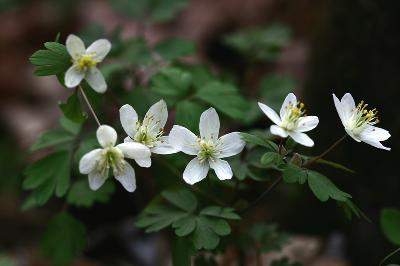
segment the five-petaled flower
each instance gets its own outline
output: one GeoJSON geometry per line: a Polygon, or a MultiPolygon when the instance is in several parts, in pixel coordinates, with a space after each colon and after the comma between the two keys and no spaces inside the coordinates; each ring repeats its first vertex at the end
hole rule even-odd
{"type": "Polygon", "coordinates": [[[67,71],[65,75],[65,85],[69,88],[73,88],[79,85],[84,78],[94,90],[100,93],[104,93],[107,89],[107,85],[102,74],[96,65],[102,61],[109,52],[111,48],[111,43],[105,39],[100,39],[91,44],[86,50],[85,45],[81,39],[75,35],[72,34],[67,37],[66,43],[66,47],[72,59],[73,64],[67,71]]]}
{"type": "MultiPolygon", "coordinates": [[[[123,105],[120,109],[120,121],[125,131],[128,136],[124,140],[125,143],[134,142],[141,143],[149,148],[152,153],[161,154],[171,154],[179,151],[175,149],[169,144],[168,137],[163,135],[164,133],[164,127],[168,118],[167,106],[164,100],[160,100],[160,101],[151,106],[144,118],[142,122],[138,120],[138,116],[133,107],[127,104],[123,105]]],[[[152,164],[150,156],[147,161],[141,162],[148,167],[152,164]]]]}
{"type": "Polygon", "coordinates": [[[318,116],[305,116],[304,103],[298,102],[296,97],[293,93],[289,93],[286,97],[281,107],[279,116],[273,109],[264,104],[259,102],[258,104],[261,109],[271,121],[275,123],[275,125],[271,125],[270,130],[272,134],[277,135],[283,138],[290,136],[293,140],[302,145],[310,147],[314,146],[314,141],[310,137],[304,133],[313,129],[318,125],[319,121],[318,116]]]}
{"type": "Polygon", "coordinates": [[[229,163],[221,158],[229,157],[238,154],[243,150],[245,143],[240,137],[239,132],[230,133],[218,138],[220,126],[220,121],[217,113],[214,108],[210,108],[203,112],[200,118],[199,128],[200,130],[200,138],[185,127],[175,125],[170,132],[169,139],[170,145],[176,149],[190,155],[196,155],[196,157],[189,162],[184,171],[183,178],[187,183],[192,185],[204,179],[207,175],[210,167],[214,170],[218,178],[221,180],[231,179],[233,175],[229,163]]]}
{"type": "Polygon", "coordinates": [[[348,135],[358,142],[364,142],[368,144],[381,149],[390,150],[390,148],[383,146],[379,141],[384,141],[388,139],[391,135],[387,130],[374,126],[375,124],[379,123],[376,109],[367,110],[368,104],[365,104],[363,100],[356,106],[353,98],[350,93],[346,93],[340,101],[333,93],[333,98],[335,106],[340,118],[343,125],[348,135]]]}
{"type": "Polygon", "coordinates": [[[89,152],[82,157],[79,163],[79,170],[81,174],[88,174],[89,181],[89,185],[92,190],[96,190],[102,186],[109,175],[110,170],[112,170],[114,176],[122,185],[127,191],[132,192],[136,189],[136,185],[135,172],[131,165],[125,160],[126,158],[133,159],[142,167],[148,167],[142,164],[142,162],[147,160],[151,154],[149,149],[145,145],[138,143],[123,143],[115,146],[117,139],[117,133],[112,127],[105,125],[101,125],[97,130],[97,139],[102,148],[95,149],[89,152]]]}

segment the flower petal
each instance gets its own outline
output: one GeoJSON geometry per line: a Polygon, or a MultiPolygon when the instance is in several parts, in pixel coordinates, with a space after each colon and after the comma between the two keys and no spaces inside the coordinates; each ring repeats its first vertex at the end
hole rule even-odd
{"type": "Polygon", "coordinates": [[[170,132],[169,137],[169,142],[171,146],[177,150],[178,150],[190,155],[197,155],[198,151],[197,138],[198,137],[186,128],[181,126],[175,125],[170,132]]]}
{"type": "Polygon", "coordinates": [[[378,141],[384,141],[391,137],[390,133],[386,130],[381,128],[369,125],[366,125],[362,132],[360,134],[360,138],[361,140],[366,139],[372,139],[378,141]]]}
{"type": "Polygon", "coordinates": [[[304,133],[296,132],[288,132],[289,136],[292,137],[294,141],[300,144],[305,146],[310,147],[314,146],[314,142],[309,136],[304,133]]]}
{"type": "Polygon", "coordinates": [[[306,117],[301,117],[299,118],[297,124],[297,128],[293,131],[300,132],[305,132],[309,131],[313,129],[317,126],[319,122],[319,118],[316,116],[304,116],[306,117]]]}
{"type": "Polygon", "coordinates": [[[289,137],[288,136],[288,135],[287,131],[280,127],[276,125],[271,125],[270,130],[271,134],[279,136],[283,138],[289,137]]]}
{"type": "Polygon", "coordinates": [[[135,161],[140,167],[149,168],[151,165],[151,157],[148,157],[144,158],[139,158],[135,159],[135,161]]]}
{"type": "Polygon", "coordinates": [[[79,70],[76,66],[75,67],[74,65],[70,67],[65,74],[64,80],[65,86],[69,88],[73,88],[78,86],[85,76],[85,74],[84,72],[79,70]]]}
{"type": "Polygon", "coordinates": [[[88,174],[94,170],[96,166],[98,160],[100,159],[101,155],[102,149],[99,148],[91,151],[87,153],[80,159],[79,166],[79,170],[81,174],[88,174]]]}
{"type": "Polygon", "coordinates": [[[171,154],[179,152],[179,151],[170,145],[168,136],[162,136],[161,138],[151,150],[152,153],[161,154],[171,154]]]}
{"type": "Polygon", "coordinates": [[[107,85],[103,75],[98,68],[94,67],[91,67],[86,73],[86,74],[85,78],[88,83],[92,89],[99,93],[104,93],[107,89],[107,85]]]}
{"type": "Polygon", "coordinates": [[[337,98],[335,94],[332,94],[335,106],[341,121],[343,125],[345,124],[345,120],[347,116],[345,116],[345,113],[344,108],[342,104],[338,98],[337,98]]]}
{"type": "Polygon", "coordinates": [[[344,120],[345,119],[349,119],[352,115],[356,108],[355,102],[351,94],[350,93],[346,93],[342,98],[341,101],[343,109],[344,120]]]}
{"type": "Polygon", "coordinates": [[[82,40],[77,36],[73,34],[71,34],[67,37],[66,44],[66,48],[71,57],[75,60],[79,59],[80,56],[85,53],[85,46],[82,40]]]}
{"type": "Polygon", "coordinates": [[[168,117],[168,113],[167,106],[164,100],[161,100],[156,103],[152,105],[146,114],[143,120],[143,125],[146,125],[148,128],[148,132],[150,132],[154,134],[158,134],[160,131],[160,129],[163,129],[167,121],[168,117]]]}
{"type": "Polygon", "coordinates": [[[213,161],[210,160],[210,166],[215,172],[217,176],[220,180],[224,180],[231,179],[233,175],[232,170],[228,162],[224,160],[218,159],[216,159],[213,161]]]}
{"type": "Polygon", "coordinates": [[[362,141],[374,147],[390,151],[391,149],[391,148],[383,146],[379,141],[372,139],[363,139],[362,141]]]}
{"type": "Polygon", "coordinates": [[[120,116],[120,121],[123,128],[127,135],[133,138],[135,134],[137,129],[138,116],[136,112],[133,107],[128,104],[124,104],[119,110],[120,116]]]}
{"type": "Polygon", "coordinates": [[[292,93],[289,93],[286,97],[281,107],[280,112],[280,118],[283,119],[283,118],[290,107],[295,105],[297,104],[297,100],[296,96],[292,93]]]}
{"type": "Polygon", "coordinates": [[[213,108],[209,108],[201,114],[199,125],[200,135],[202,138],[207,140],[212,139],[216,140],[218,138],[220,126],[220,122],[219,117],[215,109],[213,108]]]}
{"type": "Polygon", "coordinates": [[[101,173],[96,171],[93,171],[88,174],[89,186],[94,191],[98,189],[103,185],[106,180],[108,176],[108,172],[105,173],[105,175],[101,175],[101,173]]]}
{"type": "Polygon", "coordinates": [[[116,145],[115,144],[117,139],[117,134],[115,130],[111,127],[107,125],[101,125],[97,130],[96,135],[99,143],[103,148],[116,145]]]}
{"type": "Polygon", "coordinates": [[[346,133],[353,139],[358,142],[362,142],[361,141],[358,135],[354,134],[353,131],[349,130],[350,129],[345,128],[346,133]]]}
{"type": "Polygon", "coordinates": [[[111,44],[108,40],[104,39],[99,39],[94,42],[87,48],[86,53],[89,54],[94,54],[94,58],[97,62],[101,62],[109,52],[111,49],[111,44]]]}
{"type": "Polygon", "coordinates": [[[127,142],[117,145],[116,147],[120,149],[126,158],[137,160],[147,159],[150,158],[151,154],[150,149],[146,146],[140,143],[134,142],[127,142]]]}
{"type": "Polygon", "coordinates": [[[271,108],[268,106],[262,103],[258,102],[258,104],[260,108],[269,119],[274,123],[278,125],[282,124],[281,123],[281,120],[277,113],[271,108]]]}
{"type": "Polygon", "coordinates": [[[209,170],[209,165],[207,161],[201,162],[199,161],[197,157],[196,157],[190,161],[186,167],[183,174],[183,178],[185,182],[191,185],[192,185],[202,180],[206,177],[209,170]]]}
{"type": "Polygon", "coordinates": [[[124,169],[121,173],[115,173],[115,179],[119,181],[125,189],[129,192],[134,192],[136,189],[136,183],[135,172],[132,166],[128,163],[126,163],[124,169]]]}
{"type": "Polygon", "coordinates": [[[243,149],[244,148],[246,143],[241,139],[240,134],[239,132],[233,132],[228,134],[227,134],[219,138],[218,143],[218,148],[220,152],[218,155],[218,158],[223,158],[233,156],[240,153],[243,149]]]}

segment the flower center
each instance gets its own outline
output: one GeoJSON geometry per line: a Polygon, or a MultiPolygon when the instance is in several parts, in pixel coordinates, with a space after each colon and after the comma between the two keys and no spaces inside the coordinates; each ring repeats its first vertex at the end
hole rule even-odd
{"type": "Polygon", "coordinates": [[[97,164],[97,168],[98,172],[100,172],[102,176],[108,175],[110,168],[112,168],[115,174],[121,173],[124,170],[126,162],[124,159],[124,156],[120,149],[119,149],[115,147],[107,147],[109,148],[104,148],[102,151],[101,157],[97,164]]]}
{"type": "Polygon", "coordinates": [[[77,61],[77,65],[79,70],[85,70],[88,68],[94,67],[97,63],[98,62],[94,59],[94,55],[96,54],[83,54],[77,61]]]}
{"type": "Polygon", "coordinates": [[[199,151],[197,155],[200,161],[200,162],[204,162],[205,160],[210,159],[212,160],[217,156],[218,152],[218,151],[215,144],[211,141],[207,141],[203,139],[198,138],[198,141],[199,151]]]}
{"type": "Polygon", "coordinates": [[[158,132],[154,133],[149,129],[147,125],[140,124],[140,122],[137,122],[137,130],[134,136],[133,135],[133,140],[136,142],[142,143],[148,147],[154,147],[156,142],[159,141],[162,136],[164,132],[163,128],[160,128],[158,132]]]}
{"type": "Polygon", "coordinates": [[[366,124],[373,125],[379,123],[379,120],[377,116],[378,111],[377,111],[375,107],[374,109],[370,110],[367,109],[368,105],[363,102],[365,101],[361,101],[357,106],[353,113],[354,121],[354,127],[357,128],[361,127],[366,124]]]}
{"type": "Polygon", "coordinates": [[[282,123],[282,127],[288,130],[293,130],[296,126],[298,119],[304,115],[306,111],[304,108],[304,104],[302,102],[298,102],[295,104],[289,103],[284,117],[282,123]]]}

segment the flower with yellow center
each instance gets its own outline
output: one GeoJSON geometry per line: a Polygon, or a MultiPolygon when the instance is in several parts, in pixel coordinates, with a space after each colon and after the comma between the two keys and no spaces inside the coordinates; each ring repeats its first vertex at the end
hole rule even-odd
{"type": "Polygon", "coordinates": [[[177,150],[196,157],[189,162],[184,171],[183,178],[187,183],[192,185],[204,179],[207,175],[210,168],[214,170],[218,178],[221,180],[231,179],[233,175],[231,168],[228,162],[221,158],[234,156],[243,150],[245,143],[240,137],[239,132],[232,132],[219,138],[220,121],[217,113],[213,107],[203,112],[200,118],[199,128],[200,130],[200,138],[185,127],[175,125],[172,129],[169,136],[169,144],[177,150]]]}
{"type": "MultiPolygon", "coordinates": [[[[148,147],[152,153],[161,154],[170,154],[178,152],[178,151],[168,144],[168,137],[164,135],[164,127],[168,118],[167,106],[164,100],[160,100],[160,101],[151,106],[144,118],[142,122],[138,120],[138,116],[133,107],[127,104],[123,105],[120,109],[120,121],[128,137],[125,138],[124,142],[135,142],[140,143],[148,147]]],[[[144,164],[150,166],[151,164],[150,156],[144,164]]]]}
{"type": "Polygon", "coordinates": [[[102,186],[108,177],[111,170],[114,176],[123,186],[127,191],[132,192],[136,189],[136,185],[135,172],[131,165],[125,159],[133,159],[137,162],[139,166],[146,167],[148,166],[141,164],[149,158],[150,158],[150,150],[142,144],[138,143],[123,143],[115,146],[117,138],[117,133],[112,127],[105,125],[101,125],[96,132],[98,142],[103,147],[91,151],[85,154],[81,159],[79,163],[79,170],[81,174],[88,174],[89,185],[92,190],[97,190],[102,186]]]}
{"type": "Polygon", "coordinates": [[[340,118],[343,125],[348,135],[358,142],[364,142],[368,144],[381,149],[390,150],[390,148],[384,146],[379,142],[386,140],[392,135],[386,130],[375,126],[379,121],[376,109],[368,110],[368,104],[365,104],[363,100],[356,106],[353,98],[350,93],[346,93],[340,101],[333,93],[333,98],[335,106],[340,118]]]}
{"type": "Polygon", "coordinates": [[[98,63],[102,62],[105,57],[109,52],[111,48],[111,44],[108,40],[104,39],[97,40],[86,49],[82,40],[78,37],[72,34],[67,37],[66,44],[66,48],[72,59],[73,64],[67,71],[65,75],[65,85],[69,88],[73,88],[79,85],[84,78],[94,90],[100,93],[105,93],[107,86],[103,76],[99,69],[96,67],[98,63]]]}
{"type": "Polygon", "coordinates": [[[310,147],[314,145],[314,141],[310,137],[304,133],[313,129],[319,124],[319,120],[317,116],[306,116],[305,114],[304,103],[298,102],[296,97],[293,93],[289,93],[285,99],[280,110],[279,116],[273,109],[266,105],[262,103],[258,103],[259,107],[266,115],[276,125],[271,125],[270,130],[272,134],[277,135],[283,138],[290,136],[293,140],[302,145],[310,147]]]}

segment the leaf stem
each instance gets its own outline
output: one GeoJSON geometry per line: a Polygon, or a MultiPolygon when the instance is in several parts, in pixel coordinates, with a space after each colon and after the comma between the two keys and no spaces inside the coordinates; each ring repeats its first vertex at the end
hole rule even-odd
{"type": "Polygon", "coordinates": [[[329,147],[323,152],[321,154],[306,162],[303,166],[308,166],[314,163],[325,156],[337,146],[344,140],[347,138],[347,134],[344,135],[344,136],[339,139],[329,147]]]}
{"type": "Polygon", "coordinates": [[[380,262],[379,266],[382,266],[385,261],[386,261],[394,255],[399,252],[400,252],[400,248],[399,248],[395,250],[389,254],[380,262]]]}
{"type": "Polygon", "coordinates": [[[81,93],[92,115],[99,127],[101,126],[100,122],[95,112],[86,95],[86,94],[81,86],[78,86],[79,90],[81,93]]]}

